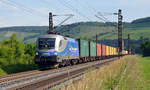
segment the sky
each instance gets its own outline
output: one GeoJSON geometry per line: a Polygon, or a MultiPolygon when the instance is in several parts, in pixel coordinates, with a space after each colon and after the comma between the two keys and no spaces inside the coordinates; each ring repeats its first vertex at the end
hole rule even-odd
{"type": "Polygon", "coordinates": [[[108,21],[117,21],[117,16],[110,14],[113,13],[117,13],[118,11],[118,9],[122,9],[123,19],[123,21],[130,22],[135,19],[140,18],[149,17],[150,15],[150,11],[149,13],[150,8],[149,3],[150,5],[150,0],[0,0],[0,27],[20,26],[48,26],[48,21],[49,15],[48,17],[49,12],[51,12],[56,15],[60,15],[58,16],[53,17],[54,24],[55,26],[62,22],[62,21],[68,17],[63,15],[70,14],[71,14],[75,15],[64,23],[62,24],[68,24],[77,22],[96,21],[104,21],[95,17],[96,14],[97,16],[99,11],[108,21]]]}

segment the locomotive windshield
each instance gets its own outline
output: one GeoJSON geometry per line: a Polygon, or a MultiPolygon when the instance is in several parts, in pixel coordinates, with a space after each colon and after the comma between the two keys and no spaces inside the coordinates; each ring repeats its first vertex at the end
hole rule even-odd
{"type": "Polygon", "coordinates": [[[39,45],[39,49],[54,49],[55,47],[55,40],[57,39],[53,38],[40,38],[38,41],[39,45]]]}

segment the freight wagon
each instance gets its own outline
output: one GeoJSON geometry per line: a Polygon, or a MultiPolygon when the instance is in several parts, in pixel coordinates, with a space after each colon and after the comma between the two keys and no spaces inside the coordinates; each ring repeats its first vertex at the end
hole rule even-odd
{"type": "MultiPolygon", "coordinates": [[[[117,48],[109,46],[103,44],[97,43],[93,41],[90,41],[78,39],[79,40],[71,38],[62,36],[60,35],[50,34],[48,35],[43,35],[38,38],[36,42],[36,50],[35,63],[40,67],[38,68],[42,68],[57,67],[62,67],[67,65],[71,65],[79,63],[87,62],[91,61],[100,60],[117,56],[118,55],[117,48]]],[[[124,50],[123,50],[122,54],[126,54],[128,53],[124,50]]]]}

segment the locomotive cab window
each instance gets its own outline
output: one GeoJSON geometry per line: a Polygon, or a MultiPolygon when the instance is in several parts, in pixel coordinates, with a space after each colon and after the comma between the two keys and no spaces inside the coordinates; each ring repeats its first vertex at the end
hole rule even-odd
{"type": "Polygon", "coordinates": [[[39,49],[54,49],[55,47],[55,40],[57,39],[53,38],[40,38],[39,41],[39,49]]]}

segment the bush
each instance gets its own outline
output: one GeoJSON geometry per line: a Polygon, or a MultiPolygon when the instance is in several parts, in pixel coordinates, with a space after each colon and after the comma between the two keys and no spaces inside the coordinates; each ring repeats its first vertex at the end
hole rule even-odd
{"type": "Polygon", "coordinates": [[[141,48],[142,53],[144,57],[146,56],[150,56],[150,40],[146,40],[148,41],[142,42],[140,49],[141,48]]]}

